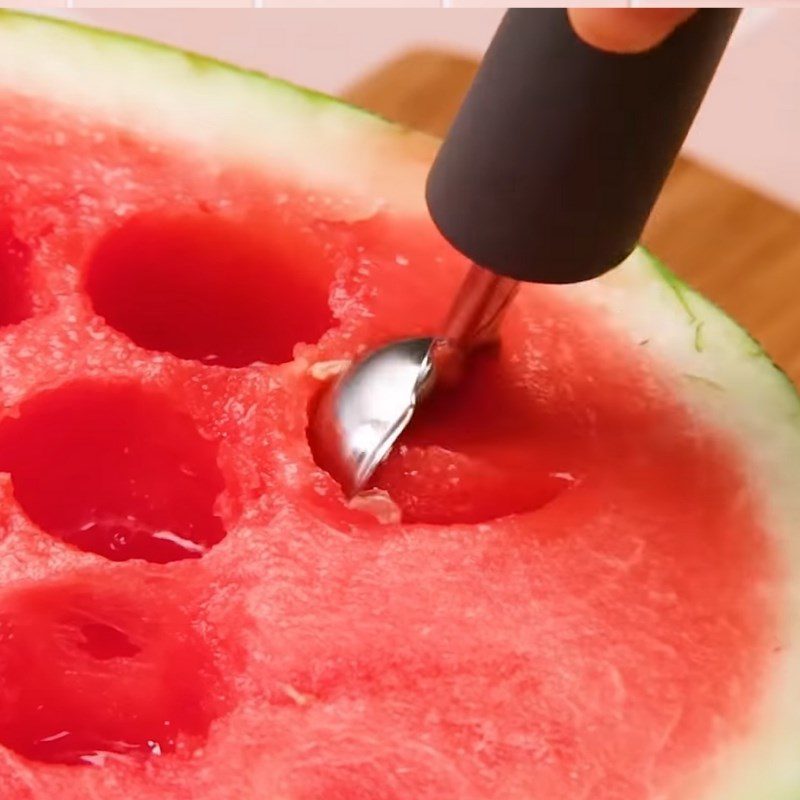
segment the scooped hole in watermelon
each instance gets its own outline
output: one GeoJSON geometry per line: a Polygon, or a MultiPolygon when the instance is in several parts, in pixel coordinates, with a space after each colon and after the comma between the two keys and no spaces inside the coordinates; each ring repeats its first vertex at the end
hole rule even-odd
{"type": "Polygon", "coordinates": [[[143,348],[171,353],[179,357],[227,367],[241,367],[256,362],[275,364],[290,361],[297,342],[315,343],[333,324],[326,284],[310,279],[307,267],[324,261],[323,249],[297,230],[271,226],[265,214],[252,221],[232,221],[203,212],[177,215],[144,214],[134,218],[106,235],[94,252],[87,269],[86,287],[96,313],[143,348]]]}
{"type": "Polygon", "coordinates": [[[0,743],[27,758],[50,763],[100,765],[109,753],[141,757],[172,753],[183,736],[195,747],[215,715],[208,692],[209,682],[216,679],[206,644],[194,632],[187,616],[158,590],[132,576],[121,579],[92,575],[14,589],[0,599],[0,743]],[[126,586],[125,591],[113,585],[114,580],[126,586]]]}
{"type": "MultiPolygon", "coordinates": [[[[537,511],[574,484],[575,476],[566,468],[550,423],[537,419],[529,398],[515,388],[512,371],[497,350],[491,349],[473,356],[468,369],[455,386],[438,385],[432,395],[420,404],[408,429],[387,459],[376,471],[371,486],[386,491],[400,511],[403,522],[447,525],[480,523],[511,515],[537,511]]],[[[320,467],[328,469],[322,448],[313,434],[313,423],[309,429],[309,443],[320,467]]],[[[316,398],[308,411],[313,420],[316,398]]]]}
{"type": "Polygon", "coordinates": [[[125,633],[107,624],[95,622],[86,622],[78,626],[83,639],[78,645],[93,657],[99,660],[104,660],[121,657],[132,657],[141,651],[141,647],[133,643],[125,633]]]}
{"type": "Polygon", "coordinates": [[[168,397],[128,384],[115,385],[80,381],[38,395],[22,405],[19,417],[0,423],[0,469],[10,473],[15,497],[29,518],[44,531],[79,548],[118,561],[136,558],[159,563],[198,557],[226,536],[221,520],[213,512],[214,502],[225,485],[216,461],[216,445],[201,437],[189,416],[176,410],[168,397]]]}
{"type": "Polygon", "coordinates": [[[0,216],[0,328],[20,322],[29,317],[32,311],[28,285],[28,267],[31,255],[29,247],[16,237],[10,221],[0,216]]]}

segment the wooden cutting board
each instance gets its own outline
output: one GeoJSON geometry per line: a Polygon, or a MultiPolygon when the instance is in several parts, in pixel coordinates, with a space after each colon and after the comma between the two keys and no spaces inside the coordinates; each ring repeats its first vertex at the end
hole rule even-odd
{"type": "MultiPolygon", "coordinates": [[[[644,243],[674,271],[730,313],[760,340],[775,361],[800,385],[800,214],[688,159],[681,158],[673,171],[644,234],[644,243]]],[[[474,74],[477,63],[472,59],[437,51],[420,50],[406,54],[363,78],[344,95],[348,100],[398,122],[439,136],[444,134],[474,74]]]]}

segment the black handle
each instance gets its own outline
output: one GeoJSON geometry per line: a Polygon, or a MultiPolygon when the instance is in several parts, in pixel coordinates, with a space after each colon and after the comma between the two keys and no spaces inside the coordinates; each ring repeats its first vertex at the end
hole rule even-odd
{"type": "Polygon", "coordinates": [[[427,203],[435,224],[454,247],[479,265],[519,280],[567,284],[595,277],[621,262],[632,251],[711,80],[741,10],[737,9],[702,9],[653,50],[638,54],[611,54],[585,43],[574,33],[564,8],[508,10],[431,170],[427,185],[427,203]]]}

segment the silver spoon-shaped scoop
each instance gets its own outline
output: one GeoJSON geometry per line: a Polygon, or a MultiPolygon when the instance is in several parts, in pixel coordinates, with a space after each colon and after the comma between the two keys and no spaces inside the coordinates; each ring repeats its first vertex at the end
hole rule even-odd
{"type": "Polygon", "coordinates": [[[564,9],[511,9],[505,15],[427,178],[426,201],[434,224],[453,247],[480,267],[473,265],[438,336],[397,341],[371,353],[345,373],[320,400],[308,432],[316,456],[351,496],[363,488],[409,423],[420,399],[451,372],[476,346],[497,335],[498,324],[520,281],[566,284],[594,278],[613,268],[631,253],[714,74],[738,16],[740,9],[702,9],[657,46],[643,53],[622,55],[598,50],[576,37],[564,9]]]}
{"type": "Polygon", "coordinates": [[[317,458],[339,482],[349,497],[365,488],[374,473],[408,425],[418,404],[431,390],[437,381],[456,372],[464,358],[474,349],[496,339],[500,322],[518,287],[518,282],[472,265],[456,297],[439,336],[412,338],[396,341],[375,350],[356,362],[325,391],[318,404],[312,420],[313,445],[317,458]]]}

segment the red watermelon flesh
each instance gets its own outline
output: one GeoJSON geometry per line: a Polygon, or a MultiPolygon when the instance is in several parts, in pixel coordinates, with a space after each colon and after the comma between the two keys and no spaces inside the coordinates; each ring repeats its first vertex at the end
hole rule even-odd
{"type": "MultiPolygon", "coordinates": [[[[0,421],[0,797],[362,800],[516,798],[631,800],[720,798],[737,749],[767,740],[764,712],[789,646],[784,622],[788,559],[768,513],[770,498],[753,480],[750,455],[730,427],[696,410],[682,384],[711,397],[736,390],[683,372],[579,291],[528,286],[511,312],[500,348],[479,358],[461,388],[435,396],[377,476],[373,491],[351,503],[315,460],[307,435],[308,415],[329,374],[370,344],[434,330],[465,268],[423,214],[350,195],[308,175],[193,150],[174,137],[156,138],[52,97],[45,103],[18,87],[0,92],[0,247],[2,406],[0,421]]],[[[693,348],[698,330],[675,301],[673,311],[693,348]]],[[[632,268],[671,293],[643,254],[632,268]]]]}

